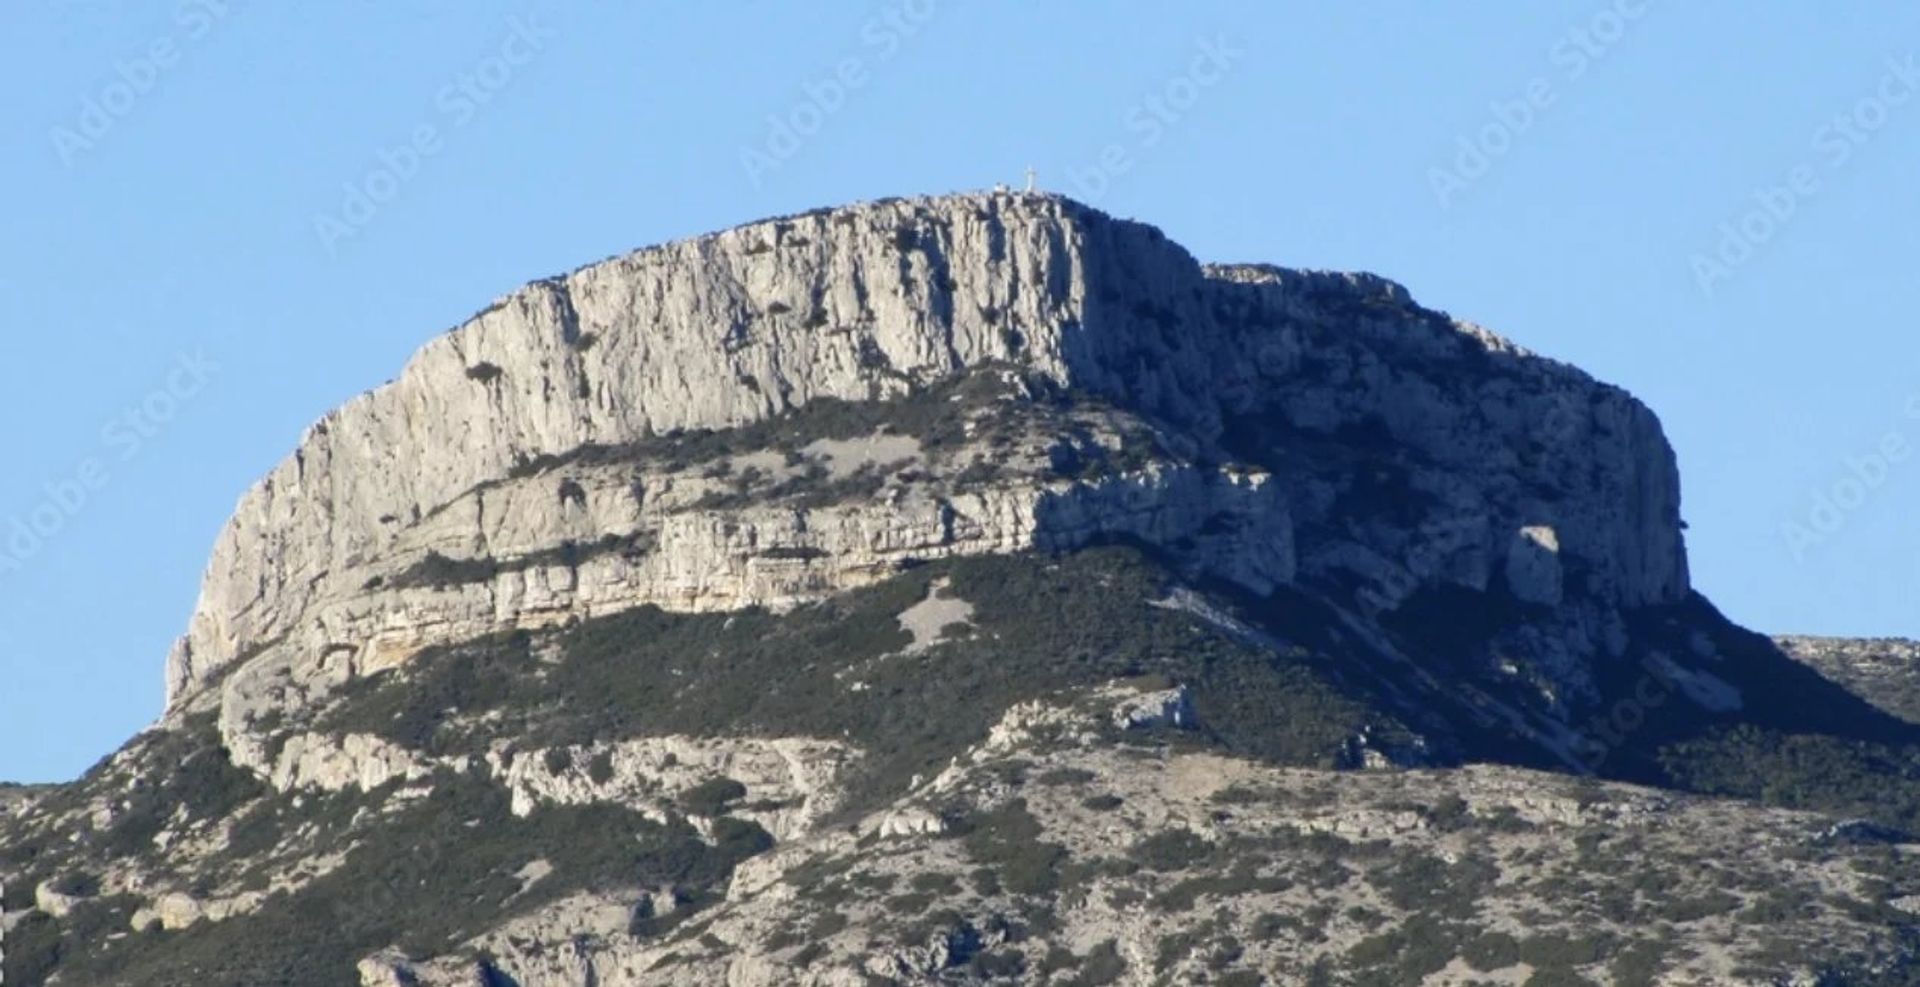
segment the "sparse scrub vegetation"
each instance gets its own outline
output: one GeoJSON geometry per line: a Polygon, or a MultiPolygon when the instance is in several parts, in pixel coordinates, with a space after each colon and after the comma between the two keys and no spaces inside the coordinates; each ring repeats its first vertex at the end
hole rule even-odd
{"type": "Polygon", "coordinates": [[[873,796],[899,791],[911,775],[933,769],[981,737],[1006,708],[1033,695],[1151,673],[1187,684],[1208,730],[1200,739],[1238,753],[1288,764],[1333,765],[1347,738],[1373,718],[1314,671],[1242,645],[1186,614],[1146,605],[1163,595],[1168,576],[1136,549],[1113,547],[1060,558],[981,558],[923,566],[877,586],[780,615],[754,610],[724,615],[672,614],[647,607],[559,632],[560,663],[546,666],[533,658],[531,635],[509,633],[418,655],[404,674],[357,681],[319,728],[329,732],[368,732],[420,750],[445,754],[480,751],[495,736],[537,747],[575,745],[653,734],[848,736],[880,756],[868,765],[873,796]],[[848,692],[838,670],[898,653],[910,642],[896,615],[925,598],[933,579],[975,606],[974,635],[943,640],[923,654],[873,664],[866,692],[848,692]]]}

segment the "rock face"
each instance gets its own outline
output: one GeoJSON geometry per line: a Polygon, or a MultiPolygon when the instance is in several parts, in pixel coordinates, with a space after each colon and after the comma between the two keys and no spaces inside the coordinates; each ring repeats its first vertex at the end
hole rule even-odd
{"type": "MultiPolygon", "coordinates": [[[[552,748],[505,763],[497,757],[490,762],[511,793],[513,813],[528,816],[538,805],[612,802],[632,806],[663,817],[715,779],[724,778],[739,785],[739,798],[768,808],[733,813],[761,825],[780,840],[799,838],[839,807],[844,798],[842,778],[859,753],[843,744],[797,737],[773,740],[702,740],[680,737],[664,737],[579,748],[552,748]]],[[[694,814],[714,815],[719,806],[693,806],[694,814]]]]}
{"type": "MultiPolygon", "coordinates": [[[[308,664],[346,654],[363,669],[394,662],[425,645],[483,630],[650,603],[679,608],[725,608],[819,596],[856,581],[894,554],[964,551],[972,525],[974,550],[1017,550],[1080,532],[1124,530],[1098,492],[999,491],[991,504],[955,502],[888,516],[681,517],[648,530],[654,551],[639,573],[613,559],[566,573],[535,566],[431,609],[368,584],[424,545],[458,543],[457,558],[496,557],[628,535],[647,526],[631,490],[559,476],[534,485],[501,482],[584,448],[615,448],[686,430],[743,427],[823,401],[893,397],[992,365],[1065,390],[1101,395],[1206,452],[1231,447],[1238,432],[1274,419],[1317,436],[1361,435],[1404,448],[1456,547],[1501,557],[1521,592],[1552,603],[1561,559],[1577,566],[1586,596],[1626,606],[1682,600],[1688,589],[1674,460],[1653,415],[1622,392],[1411,303],[1401,287],[1371,276],[1201,265],[1151,227],[1112,219],[1071,201],[1043,195],[977,195],[881,202],[770,221],[627,255],[520,289],[424,348],[394,382],[352,401],[309,429],[296,453],[247,494],[216,545],[192,624],[167,663],[169,707],[179,709],[235,664],[287,643],[308,664]],[[755,544],[775,543],[801,525],[820,532],[827,570],[796,580],[751,561],[755,544]],[[1048,498],[1073,517],[1042,518],[1048,498]]],[[[1428,576],[1403,544],[1367,546],[1419,580],[1428,576]]],[[[1289,578],[1288,545],[1274,545],[1258,579],[1289,578]]],[[[1322,566],[1378,565],[1323,553],[1322,566]]]]}
{"type": "Polygon", "coordinates": [[[189,629],[168,658],[165,716],[73,785],[0,790],[0,917],[7,984],[632,985],[1607,983],[1911,983],[1920,941],[1920,714],[1912,643],[1762,638],[1728,622],[1689,586],[1674,458],[1652,413],[1622,391],[1419,304],[1380,277],[1199,263],[1157,231],[1054,196],[1000,193],[875,202],[757,223],[620,257],[518,290],[424,348],[395,381],[330,413],[242,503],[218,540],[189,629]]]}

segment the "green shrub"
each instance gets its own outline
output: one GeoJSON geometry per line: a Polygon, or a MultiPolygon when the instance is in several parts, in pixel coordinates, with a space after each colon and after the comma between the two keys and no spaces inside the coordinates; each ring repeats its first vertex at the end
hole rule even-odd
{"type": "Polygon", "coordinates": [[[925,912],[937,898],[934,894],[926,892],[913,892],[889,897],[883,902],[889,912],[896,916],[916,916],[925,912]]]}
{"type": "Polygon", "coordinates": [[[1235,753],[1299,766],[1336,764],[1347,738],[1372,717],[1301,660],[1283,659],[1248,646],[1188,614],[1148,605],[1163,596],[1170,576],[1140,550],[1111,546],[1056,559],[1039,556],[977,558],[922,566],[886,582],[786,613],[674,614],[646,607],[554,632],[558,664],[535,659],[529,634],[502,635],[424,652],[403,673],[354,681],[318,728],[326,732],[367,732],[431,754],[480,753],[495,739],[526,747],[576,745],[671,733],[698,736],[841,736],[874,753],[854,779],[855,811],[892,799],[913,776],[935,772],[986,734],[1008,706],[1041,695],[1149,673],[1187,683],[1209,731],[1197,739],[1235,753]],[[896,619],[941,577],[950,580],[949,592],[974,604],[976,632],[909,657],[900,654],[910,640],[896,619]],[[857,665],[869,689],[849,693],[842,672],[857,665]]]}
{"type": "Polygon", "coordinates": [[[1156,834],[1140,841],[1130,850],[1130,856],[1144,867],[1162,872],[1183,870],[1208,858],[1213,849],[1212,844],[1188,830],[1176,829],[1156,834]]]}
{"type": "Polygon", "coordinates": [[[1516,966],[1520,961],[1520,944],[1513,936],[1503,932],[1485,932],[1463,943],[1461,956],[1475,971],[1490,972],[1516,966]]]}
{"type": "Polygon", "coordinates": [[[1665,968],[1665,957],[1670,948],[1664,943],[1652,940],[1636,940],[1618,951],[1608,967],[1608,972],[1613,981],[1614,987],[1651,987],[1658,982],[1659,975],[1665,968]]]}
{"type": "MultiPolygon", "coordinates": [[[[724,820],[716,825],[717,845],[710,846],[683,822],[665,827],[625,808],[605,805],[539,808],[524,818],[511,814],[506,793],[486,779],[442,773],[427,798],[398,807],[382,823],[355,836],[343,865],[259,912],[160,935],[130,937],[110,950],[75,951],[62,959],[64,982],[161,984],[264,983],[309,987],[354,982],[354,963],[370,952],[395,944],[414,955],[438,955],[505,918],[532,911],[576,890],[672,886],[684,889],[688,900],[676,921],[714,901],[738,862],[770,845],[770,837],[751,824],[724,820]],[[524,891],[517,874],[532,859],[548,859],[555,871],[524,891]]],[[[70,944],[73,936],[101,932],[81,928],[64,930],[70,944]]],[[[9,963],[16,943],[8,938],[9,963]]]]}
{"type": "Polygon", "coordinates": [[[772,848],[775,842],[771,834],[755,822],[724,816],[715,820],[710,833],[716,851],[729,859],[745,859],[762,853],[772,848]]]}
{"type": "Polygon", "coordinates": [[[1668,747],[1661,752],[1662,765],[1676,784],[1693,790],[1752,799],[1770,804],[1864,818],[1899,830],[1920,831],[1920,745],[1896,745],[1810,734],[1793,735],[1745,724],[1668,747]]]}
{"type": "Polygon", "coordinates": [[[960,882],[952,875],[938,872],[920,872],[911,877],[908,884],[917,892],[949,897],[960,893],[960,882]]]}
{"type": "Polygon", "coordinates": [[[1180,961],[1192,954],[1202,942],[1203,934],[1197,930],[1190,929],[1164,934],[1158,939],[1153,969],[1157,973],[1164,973],[1180,961]]]}
{"type": "Polygon", "coordinates": [[[970,815],[966,823],[965,848],[977,863],[994,868],[1000,886],[1013,894],[1038,895],[1054,892],[1061,884],[1060,866],[1068,854],[1062,846],[1039,840],[1040,828],[1022,800],[1016,800],[999,809],[970,815]]]}
{"type": "Polygon", "coordinates": [[[1391,903],[1403,910],[1465,919],[1474,913],[1480,901],[1492,888],[1499,873],[1493,864],[1478,856],[1466,855],[1451,864],[1433,855],[1409,854],[1393,862],[1369,872],[1369,878],[1391,903]]]}
{"type": "Polygon", "coordinates": [[[975,976],[984,979],[1007,978],[1016,978],[1025,972],[1026,964],[1025,957],[1020,953],[1011,949],[976,953],[968,962],[969,971],[975,976]]]}
{"type": "Polygon", "coordinates": [[[1596,934],[1573,936],[1561,934],[1549,934],[1529,937],[1519,943],[1519,954],[1521,961],[1537,969],[1578,967],[1597,963],[1606,958],[1609,943],[1606,937],[1596,934]]]}
{"type": "Polygon", "coordinates": [[[51,917],[39,912],[30,912],[7,933],[4,952],[0,957],[0,983],[39,985],[59,967],[62,953],[61,925],[51,917]]]}
{"type": "Polygon", "coordinates": [[[1182,912],[1192,909],[1200,897],[1226,898],[1253,894],[1277,894],[1293,887],[1292,880],[1284,876],[1261,876],[1250,862],[1240,862],[1227,874],[1205,874],[1180,881],[1153,898],[1153,906],[1159,910],[1171,912],[1182,912]]]}
{"type": "Polygon", "coordinates": [[[690,815],[705,817],[719,816],[732,804],[744,798],[748,794],[745,785],[734,779],[723,776],[709,779],[681,793],[678,799],[679,806],[690,815]]]}
{"type": "Polygon", "coordinates": [[[1348,951],[1344,959],[1347,966],[1361,975],[1361,983],[1418,983],[1427,975],[1446,967],[1457,953],[1464,930],[1458,926],[1442,922],[1430,916],[1416,914],[1407,917],[1400,926],[1363,939],[1348,951]]]}

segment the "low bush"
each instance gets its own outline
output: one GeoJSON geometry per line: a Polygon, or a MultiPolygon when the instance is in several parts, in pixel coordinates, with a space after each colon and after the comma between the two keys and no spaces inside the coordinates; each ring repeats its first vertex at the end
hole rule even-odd
{"type": "Polygon", "coordinates": [[[1166,872],[1183,870],[1207,859],[1213,850],[1212,844],[1188,830],[1175,829],[1153,835],[1142,840],[1131,849],[1130,856],[1142,866],[1152,870],[1166,872]]]}
{"type": "MultiPolygon", "coordinates": [[[[430,794],[357,837],[342,866],[259,912],[160,935],[137,936],[108,951],[75,952],[61,967],[66,982],[154,984],[268,983],[304,987],[355,982],[354,964],[364,955],[395,943],[412,955],[438,955],[504,918],[525,913],[579,889],[683,888],[688,904],[676,916],[692,913],[717,897],[738,862],[771,846],[771,838],[751,822],[719,819],[711,846],[682,821],[663,826],[625,808],[611,806],[541,807],[525,818],[512,815],[505,792],[482,778],[441,774],[430,794]],[[533,859],[549,860],[555,871],[525,890],[517,873],[533,859]]],[[[65,944],[97,931],[64,921],[57,931],[65,944]]],[[[16,938],[8,937],[9,963],[16,938]]]]}
{"type": "Polygon", "coordinates": [[[729,777],[716,777],[700,783],[684,792],[678,798],[679,805],[689,816],[712,817],[721,815],[728,806],[746,797],[748,789],[740,782],[729,777]]]}

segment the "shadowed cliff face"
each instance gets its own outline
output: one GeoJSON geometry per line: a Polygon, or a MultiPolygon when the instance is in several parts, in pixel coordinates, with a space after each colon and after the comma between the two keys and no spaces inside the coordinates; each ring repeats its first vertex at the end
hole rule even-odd
{"type": "MultiPolygon", "coordinates": [[[[410,606],[362,592],[385,560],[479,488],[511,483],[531,464],[692,430],[735,428],[792,414],[817,402],[895,399],[989,366],[1022,380],[1023,391],[1094,395],[1135,416],[1191,461],[1274,467],[1281,444],[1291,451],[1281,485],[1307,502],[1303,525],[1341,517],[1353,492],[1304,482],[1345,466],[1312,457],[1313,442],[1349,455],[1371,443],[1425,506],[1398,531],[1338,535],[1319,550],[1318,570],[1359,569],[1390,605],[1452,564],[1473,584],[1507,568],[1541,592],[1627,606],[1681,599],[1688,591],[1673,458],[1652,414],[1621,392],[1410,302],[1402,288],[1375,277],[1248,267],[1204,268],[1152,227],[1113,219],[1064,198],[1000,195],[883,201],[770,221],[626,255],[521,289],[425,347],[395,382],[352,401],[311,428],[296,453],[247,494],[217,543],[192,625],[168,662],[169,708],[178,708],[237,660],[285,643],[313,653],[373,657],[381,611],[407,625],[410,606]],[[1408,558],[1420,524],[1439,530],[1448,559],[1408,558]],[[352,628],[319,616],[351,596],[359,616],[352,628]],[[1550,546],[1535,564],[1507,565],[1508,554],[1550,546]]],[[[590,521],[561,519],[555,509],[517,519],[512,530],[480,523],[457,554],[484,555],[496,544],[553,549],[631,531],[635,519],[598,510],[590,521]]],[[[596,611],[674,599],[650,585],[593,594],[596,611]]],[[[668,536],[655,551],[709,561],[721,549],[668,536]]],[[[704,607],[757,597],[713,586],[676,605],[704,607]]],[[[522,607],[499,604],[494,624],[514,627],[522,607]]],[[[833,579],[820,579],[802,596],[833,591],[833,579]]]]}

